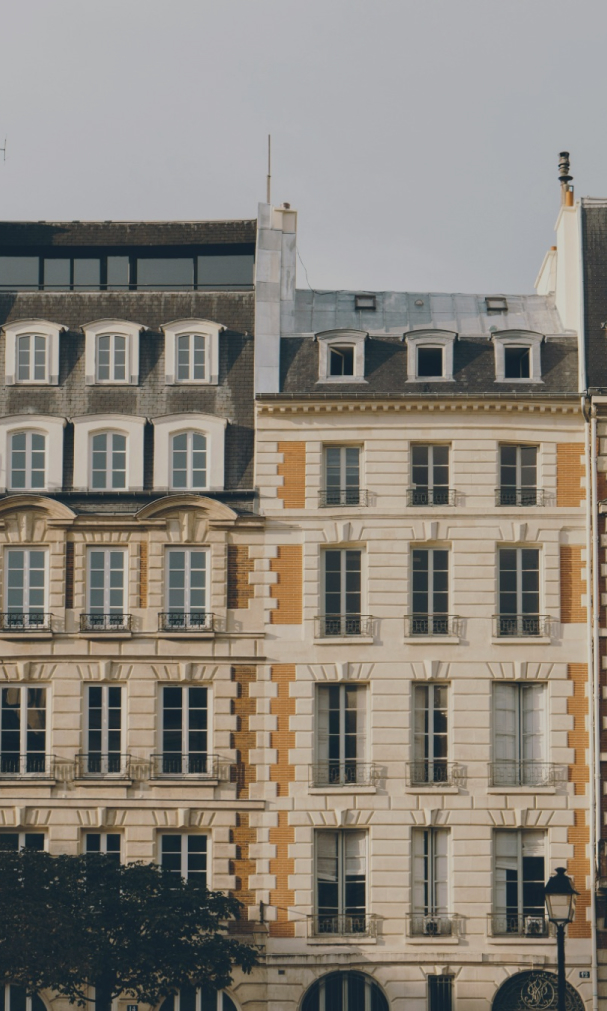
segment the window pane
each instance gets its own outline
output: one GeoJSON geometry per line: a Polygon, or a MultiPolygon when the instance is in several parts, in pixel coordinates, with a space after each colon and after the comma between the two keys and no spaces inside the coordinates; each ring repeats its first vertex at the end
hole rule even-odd
{"type": "Polygon", "coordinates": [[[28,381],[30,378],[30,360],[31,342],[32,338],[28,336],[19,337],[18,343],[17,356],[17,376],[19,381],[28,381]]]}
{"type": "Polygon", "coordinates": [[[354,348],[350,346],[334,346],[329,349],[330,376],[354,376],[354,348]]]}
{"type": "Polygon", "coordinates": [[[198,287],[206,287],[236,285],[249,285],[253,283],[254,263],[253,253],[236,255],[230,254],[222,256],[218,255],[210,255],[198,256],[198,287]]]}
{"type": "Polygon", "coordinates": [[[109,289],[118,290],[128,288],[129,282],[129,265],[130,261],[128,256],[108,256],[107,261],[107,285],[109,289]]]}
{"type": "Polygon", "coordinates": [[[74,288],[95,289],[99,287],[100,281],[100,263],[99,259],[93,258],[78,258],[74,260],[74,288]]]}
{"type": "Polygon", "coordinates": [[[505,367],[505,378],[530,378],[530,349],[526,347],[507,347],[504,349],[505,367]]]}
{"type": "Polygon", "coordinates": [[[173,449],[172,456],[172,485],[174,489],[183,489],[187,488],[187,468],[188,446],[188,433],[181,433],[173,437],[172,444],[173,449]]]}
{"type": "Polygon", "coordinates": [[[418,347],[417,352],[417,373],[419,377],[441,377],[443,374],[443,348],[422,347],[418,347]]]}
{"type": "Polygon", "coordinates": [[[149,287],[159,290],[192,290],[194,277],[193,258],[170,258],[165,259],[159,258],[138,258],[137,263],[137,287],[149,287]]]}
{"type": "Polygon", "coordinates": [[[38,288],[39,274],[39,257],[22,257],[18,256],[12,257],[0,256],[0,288],[32,290],[38,288]]]}
{"type": "Polygon", "coordinates": [[[44,259],[44,285],[46,289],[61,290],[69,290],[70,282],[70,259],[44,259]]]}

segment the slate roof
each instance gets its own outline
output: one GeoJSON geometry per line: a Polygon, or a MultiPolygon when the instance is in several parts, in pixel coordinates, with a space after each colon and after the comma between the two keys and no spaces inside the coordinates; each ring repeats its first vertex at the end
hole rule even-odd
{"type": "Polygon", "coordinates": [[[29,248],[45,246],[56,247],[111,247],[126,246],[130,247],[198,245],[255,244],[257,221],[253,219],[228,221],[175,221],[141,222],[116,221],[30,222],[8,221],[0,222],[0,248],[22,249],[24,253],[29,248]]]}

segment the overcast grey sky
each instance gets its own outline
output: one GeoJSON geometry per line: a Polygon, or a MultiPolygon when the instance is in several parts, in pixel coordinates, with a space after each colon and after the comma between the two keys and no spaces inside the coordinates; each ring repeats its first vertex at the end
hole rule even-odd
{"type": "MultiPolygon", "coordinates": [[[[299,212],[299,248],[312,287],[498,292],[530,292],[543,255],[551,243],[558,206],[557,156],[560,149],[570,149],[577,195],[607,196],[606,59],[607,4],[600,0],[331,0],[0,0],[2,47],[0,66],[0,139],[8,137],[7,161],[0,165],[0,219],[194,219],[253,217],[265,191],[267,133],[273,142],[273,202],[289,201],[299,212]]],[[[297,284],[307,285],[300,266],[297,284]]]]}

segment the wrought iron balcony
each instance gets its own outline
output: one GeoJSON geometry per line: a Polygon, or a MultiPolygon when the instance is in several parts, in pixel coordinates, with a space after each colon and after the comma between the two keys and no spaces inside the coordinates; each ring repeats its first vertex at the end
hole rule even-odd
{"type": "Polygon", "coordinates": [[[335,637],[342,637],[373,636],[373,617],[369,615],[359,615],[353,614],[339,615],[322,615],[315,618],[316,638],[335,637]]]}
{"type": "Polygon", "coordinates": [[[319,492],[319,506],[323,508],[345,506],[361,506],[366,507],[368,504],[368,490],[355,487],[348,488],[328,488],[324,489],[319,492]]]}
{"type": "Polygon", "coordinates": [[[130,778],[130,756],[126,754],[92,752],[92,753],[76,755],[76,779],[115,777],[119,778],[130,778]]]}
{"type": "Polygon", "coordinates": [[[376,767],[372,764],[348,759],[342,761],[329,759],[309,766],[309,782],[312,787],[331,787],[372,786],[376,783],[378,776],[376,767]]]}
{"type": "Polygon", "coordinates": [[[549,933],[549,922],[547,916],[541,912],[525,914],[507,913],[494,913],[490,915],[490,931],[493,936],[516,936],[530,938],[546,937],[549,933]]]}
{"type": "Polygon", "coordinates": [[[450,763],[442,759],[435,759],[431,760],[419,760],[408,763],[409,781],[411,786],[453,786],[460,782],[462,775],[462,768],[455,763],[450,763]]]}
{"type": "Polygon", "coordinates": [[[188,632],[207,633],[214,631],[214,617],[213,613],[201,610],[191,611],[175,611],[163,612],[159,613],[159,631],[172,632],[188,632]]]}
{"type": "Polygon", "coordinates": [[[442,486],[432,488],[424,487],[415,487],[407,489],[407,506],[414,507],[452,506],[456,504],[456,490],[442,486]]]}
{"type": "Polygon", "coordinates": [[[377,933],[377,925],[375,917],[364,912],[341,914],[322,913],[309,917],[309,936],[347,936],[351,935],[375,937],[377,933]]]}
{"type": "Polygon", "coordinates": [[[509,761],[505,760],[491,763],[491,786],[517,787],[521,786],[544,787],[554,786],[557,782],[563,782],[566,778],[566,768],[550,763],[545,763],[534,761],[509,761]]]}
{"type": "Polygon", "coordinates": [[[1,626],[1,631],[33,634],[40,633],[48,633],[52,631],[51,624],[51,614],[38,611],[31,610],[26,612],[14,611],[0,614],[1,626]]]}
{"type": "Polygon", "coordinates": [[[167,752],[160,754],[152,754],[151,759],[151,775],[153,779],[189,777],[193,778],[214,780],[219,778],[220,773],[219,764],[219,756],[203,753],[193,753],[183,754],[171,752],[167,752]]]}
{"type": "Polygon", "coordinates": [[[439,936],[454,936],[457,932],[457,919],[449,914],[443,913],[413,913],[410,917],[409,924],[410,936],[427,936],[431,938],[439,936]]]}
{"type": "Polygon", "coordinates": [[[39,779],[55,779],[55,756],[37,752],[32,752],[24,754],[3,751],[0,755],[0,778],[10,778],[31,777],[39,779]]]}
{"type": "Polygon", "coordinates": [[[495,506],[529,507],[545,505],[545,494],[544,489],[533,487],[525,487],[503,486],[495,490],[495,506]]]}
{"type": "Polygon", "coordinates": [[[502,614],[493,616],[494,626],[494,635],[501,638],[514,637],[536,637],[548,635],[551,617],[546,615],[524,614],[502,614]]]}
{"type": "Polygon", "coordinates": [[[436,614],[409,614],[404,616],[405,628],[405,637],[426,637],[451,635],[456,636],[460,634],[461,620],[458,615],[436,614]]]}
{"type": "Polygon", "coordinates": [[[80,615],[80,632],[87,632],[103,633],[107,632],[130,632],[132,627],[132,615],[123,613],[87,613],[80,615]]]}

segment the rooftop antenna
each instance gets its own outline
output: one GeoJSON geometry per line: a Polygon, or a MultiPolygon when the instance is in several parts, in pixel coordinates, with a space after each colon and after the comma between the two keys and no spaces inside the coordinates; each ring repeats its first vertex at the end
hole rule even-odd
{"type": "Polygon", "coordinates": [[[6,160],[7,138],[6,140],[6,136],[4,140],[4,145],[0,150],[2,152],[3,156],[3,162],[7,161],[6,160]]]}
{"type": "Polygon", "coordinates": [[[559,153],[559,180],[561,184],[561,201],[563,206],[573,206],[573,187],[569,185],[573,178],[570,172],[570,157],[569,152],[565,151],[559,153]]]}
{"type": "Polygon", "coordinates": [[[268,135],[268,162],[267,185],[267,203],[270,204],[271,202],[271,135],[268,135]]]}

